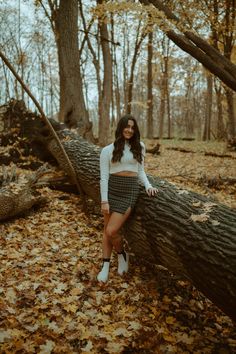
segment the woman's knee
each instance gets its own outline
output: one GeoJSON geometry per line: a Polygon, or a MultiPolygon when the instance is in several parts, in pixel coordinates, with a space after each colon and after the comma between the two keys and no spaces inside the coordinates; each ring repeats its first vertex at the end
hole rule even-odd
{"type": "Polygon", "coordinates": [[[116,238],[117,230],[116,230],[112,227],[107,226],[105,230],[105,232],[106,236],[110,239],[112,239],[116,238]]]}

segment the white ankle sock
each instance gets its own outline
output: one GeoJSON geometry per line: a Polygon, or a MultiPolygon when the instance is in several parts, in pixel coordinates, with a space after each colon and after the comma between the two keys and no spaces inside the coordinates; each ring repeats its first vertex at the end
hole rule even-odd
{"type": "Polygon", "coordinates": [[[103,282],[107,282],[109,275],[109,273],[110,261],[105,261],[104,260],[102,269],[97,276],[97,280],[103,282]]]}
{"type": "Polygon", "coordinates": [[[127,272],[128,271],[129,259],[129,254],[127,252],[123,252],[125,253],[125,257],[123,253],[119,254],[118,255],[118,274],[122,275],[122,274],[127,272]]]}

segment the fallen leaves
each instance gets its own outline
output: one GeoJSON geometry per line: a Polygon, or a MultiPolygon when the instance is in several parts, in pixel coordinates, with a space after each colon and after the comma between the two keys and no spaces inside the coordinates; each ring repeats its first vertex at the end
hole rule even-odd
{"type": "MultiPolygon", "coordinates": [[[[206,176],[213,179],[218,177],[221,178],[235,178],[236,164],[236,152],[231,152],[230,155],[235,158],[223,158],[204,155],[206,151],[211,151],[220,154],[225,154],[226,150],[226,143],[217,141],[204,143],[199,141],[183,141],[172,139],[174,140],[163,140],[160,142],[161,146],[161,154],[157,155],[147,154],[145,162],[147,172],[154,176],[157,176],[175,184],[176,185],[183,188],[183,191],[179,190],[178,194],[185,193],[186,189],[202,194],[209,195],[218,201],[231,207],[236,208],[236,184],[231,184],[223,183],[219,189],[215,188],[210,188],[202,183],[199,182],[205,178],[206,176]],[[170,147],[179,147],[194,151],[194,154],[188,154],[178,151],[169,150],[170,147]]],[[[156,145],[157,141],[155,140],[147,140],[146,143],[147,147],[156,145]]]]}
{"type": "MultiPolygon", "coordinates": [[[[117,260],[115,254],[112,259],[110,279],[107,284],[101,285],[97,283],[96,276],[101,265],[101,253],[102,221],[95,208],[88,221],[82,212],[79,197],[43,188],[41,193],[49,200],[49,204],[43,207],[35,213],[31,212],[28,216],[9,221],[0,226],[0,260],[1,264],[0,309],[1,316],[0,339],[0,353],[90,353],[193,353],[197,354],[217,352],[224,349],[225,354],[236,352],[235,329],[229,318],[223,314],[202,295],[186,281],[173,279],[170,284],[170,275],[164,270],[159,269],[156,275],[132,261],[129,273],[121,278],[117,273],[117,260]]],[[[206,218],[214,209],[214,204],[196,202],[193,206],[197,212],[191,217],[206,218]]],[[[156,173],[165,173],[162,160],[156,173]]],[[[148,156],[148,160],[153,159],[153,165],[159,165],[159,159],[148,156]]],[[[209,221],[216,226],[220,223],[210,217],[209,221]]],[[[171,160],[168,160],[169,168],[172,168],[171,160]]],[[[185,193],[186,184],[183,189],[180,193],[185,193]]]]}

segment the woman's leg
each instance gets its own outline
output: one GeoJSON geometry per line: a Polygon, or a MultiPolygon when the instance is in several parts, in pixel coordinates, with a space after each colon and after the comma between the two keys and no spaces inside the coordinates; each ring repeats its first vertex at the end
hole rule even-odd
{"type": "Polygon", "coordinates": [[[123,241],[121,235],[120,236],[119,231],[129,216],[131,212],[131,208],[129,208],[126,212],[125,214],[122,214],[114,212],[109,219],[105,232],[107,236],[111,241],[114,247],[118,254],[118,273],[121,275],[127,272],[128,271],[129,257],[128,253],[124,252],[123,241]]]}
{"type": "Polygon", "coordinates": [[[116,212],[111,213],[113,214],[104,215],[104,229],[102,245],[103,253],[103,264],[102,269],[99,273],[97,277],[99,281],[105,282],[108,280],[110,263],[110,259],[113,247],[114,247],[118,254],[118,273],[122,274],[128,270],[128,254],[125,253],[123,247],[122,238],[119,231],[129,216],[131,212],[131,208],[129,208],[124,215],[116,212]]]}
{"type": "Polygon", "coordinates": [[[107,239],[109,239],[115,249],[118,253],[123,251],[123,247],[122,238],[119,232],[121,228],[129,216],[131,212],[131,208],[129,207],[127,211],[123,214],[117,212],[113,212],[110,216],[107,223],[104,234],[105,234],[107,239]]]}
{"type": "Polygon", "coordinates": [[[108,223],[111,216],[111,214],[104,214],[104,229],[103,233],[102,246],[103,258],[108,259],[110,259],[113,247],[113,246],[110,239],[106,233],[106,228],[108,223]]]}
{"type": "Polygon", "coordinates": [[[110,264],[110,259],[113,247],[111,241],[107,235],[105,231],[109,220],[111,215],[112,214],[104,214],[104,229],[103,234],[102,245],[103,261],[102,268],[97,277],[97,280],[102,282],[106,282],[108,280],[110,264]]]}

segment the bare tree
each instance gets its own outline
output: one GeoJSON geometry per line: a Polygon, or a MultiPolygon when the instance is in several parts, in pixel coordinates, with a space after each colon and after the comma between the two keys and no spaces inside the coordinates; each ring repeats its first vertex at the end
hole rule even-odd
{"type": "Polygon", "coordinates": [[[204,141],[208,140],[207,141],[211,139],[211,126],[212,110],[213,90],[213,79],[212,75],[208,72],[206,73],[207,87],[206,97],[205,110],[205,120],[203,136],[203,139],[204,141]]]}
{"type": "MultiPolygon", "coordinates": [[[[107,144],[109,135],[107,134],[109,131],[108,127],[110,127],[110,115],[112,92],[112,58],[110,49],[109,44],[109,38],[107,25],[103,19],[99,17],[98,20],[98,24],[100,36],[100,39],[103,57],[103,77],[102,94],[99,101],[99,143],[105,145],[107,144]]],[[[97,4],[102,4],[105,0],[97,0],[97,4]]]]}
{"type": "Polygon", "coordinates": [[[139,21],[138,29],[137,32],[135,42],[134,50],[132,58],[131,65],[128,82],[127,85],[127,103],[125,104],[127,113],[130,114],[132,109],[133,90],[134,80],[135,67],[137,62],[143,40],[147,36],[147,32],[146,31],[141,29],[141,21],[139,21]]]}
{"type": "Polygon", "coordinates": [[[65,122],[70,127],[78,127],[80,135],[88,139],[93,140],[92,127],[86,107],[84,98],[80,65],[80,56],[78,44],[78,2],[75,0],[61,0],[59,4],[57,0],[48,0],[48,4],[51,12],[49,13],[41,0],[40,3],[43,8],[46,15],[49,19],[54,33],[57,46],[59,67],[60,87],[60,120],[65,122]]]}
{"type": "Polygon", "coordinates": [[[162,138],[164,133],[164,123],[165,113],[167,110],[168,126],[168,137],[170,137],[170,127],[171,123],[170,114],[170,110],[169,89],[168,71],[169,59],[169,48],[170,50],[169,42],[168,38],[163,37],[162,42],[161,40],[162,48],[162,57],[163,59],[161,63],[161,72],[160,91],[161,95],[160,104],[159,126],[159,137],[162,138]]]}
{"type": "Polygon", "coordinates": [[[148,70],[147,77],[147,134],[147,138],[153,138],[153,74],[152,69],[153,49],[153,31],[148,32],[148,51],[147,70],[148,70]]]}

